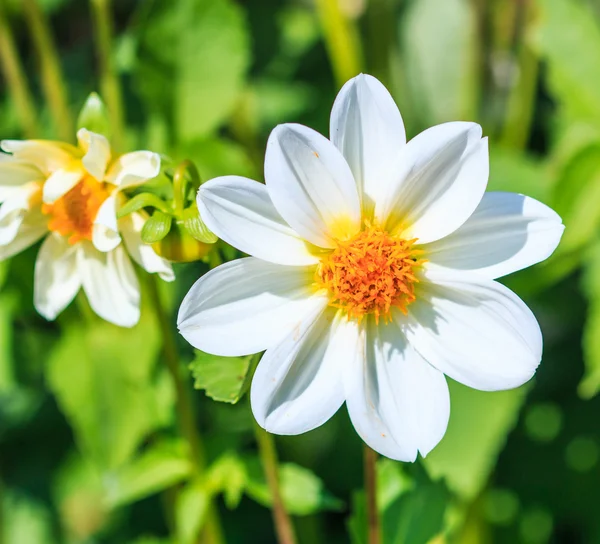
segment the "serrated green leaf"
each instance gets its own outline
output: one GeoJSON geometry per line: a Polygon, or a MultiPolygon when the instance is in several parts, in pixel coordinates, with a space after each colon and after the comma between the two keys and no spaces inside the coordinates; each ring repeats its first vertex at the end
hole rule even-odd
{"type": "Polygon", "coordinates": [[[175,518],[177,534],[179,544],[192,544],[198,541],[198,537],[206,519],[211,496],[206,487],[204,481],[195,481],[190,483],[182,489],[177,498],[175,509],[175,518]]]}
{"type": "MultiPolygon", "coordinates": [[[[340,511],[345,504],[326,490],[322,480],[310,470],[292,463],[284,463],[279,466],[280,489],[285,506],[290,513],[296,515],[308,515],[325,510],[340,511]]],[[[249,496],[261,504],[271,506],[271,493],[264,476],[263,468],[258,458],[244,458],[247,470],[248,478],[246,491],[249,496]]]]}
{"type": "Polygon", "coordinates": [[[212,244],[218,240],[218,237],[210,231],[201,218],[196,204],[193,205],[185,209],[182,217],[184,226],[191,236],[200,242],[212,244]]]}
{"type": "Polygon", "coordinates": [[[141,231],[141,237],[143,242],[147,244],[151,244],[159,241],[166,237],[171,228],[173,217],[169,214],[164,213],[157,209],[146,221],[141,231]]]}
{"type": "Polygon", "coordinates": [[[131,198],[122,206],[120,208],[117,213],[117,218],[121,218],[129,214],[144,208],[147,207],[152,207],[164,213],[169,213],[169,206],[158,196],[152,193],[140,193],[131,198]]]}
{"type": "Polygon", "coordinates": [[[244,392],[252,356],[240,357],[222,357],[197,351],[194,360],[189,366],[195,381],[194,385],[195,389],[204,389],[207,395],[215,400],[234,404],[240,399],[244,392]]]}
{"type": "Polygon", "coordinates": [[[105,137],[110,138],[110,124],[106,108],[98,93],[91,93],[86,100],[83,107],[80,112],[77,122],[77,129],[84,128],[92,132],[104,135],[105,137]]]}
{"type": "Polygon", "coordinates": [[[498,456],[506,442],[507,436],[515,424],[521,407],[524,401],[528,387],[524,386],[512,390],[497,392],[482,392],[470,388],[448,379],[452,402],[452,414],[446,434],[438,446],[422,462],[433,479],[445,478],[447,484],[450,489],[466,500],[473,499],[486,484],[498,456]],[[467,449],[464,444],[470,444],[467,449]]]}
{"type": "Polygon", "coordinates": [[[120,468],[110,476],[105,478],[106,496],[107,502],[112,508],[133,502],[163,490],[187,479],[192,474],[192,468],[186,446],[183,442],[172,440],[174,441],[156,443],[137,458],[120,468]]]}
{"type": "Polygon", "coordinates": [[[176,130],[179,138],[183,143],[208,135],[225,121],[234,107],[244,87],[244,80],[250,61],[249,33],[242,8],[231,0],[215,0],[199,2],[192,0],[187,0],[180,3],[180,18],[177,33],[179,48],[176,56],[175,107],[176,130]]]}

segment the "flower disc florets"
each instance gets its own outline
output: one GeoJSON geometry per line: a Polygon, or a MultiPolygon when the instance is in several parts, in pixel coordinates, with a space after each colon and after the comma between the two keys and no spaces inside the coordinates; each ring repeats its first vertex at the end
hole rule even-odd
{"type": "Polygon", "coordinates": [[[421,251],[412,248],[417,239],[407,240],[392,235],[379,227],[369,225],[348,241],[338,241],[338,246],[330,253],[322,258],[317,268],[316,281],[318,286],[326,288],[330,295],[330,305],[347,311],[349,317],[361,320],[367,314],[373,314],[377,323],[382,316],[387,322],[390,318],[390,311],[394,307],[406,313],[407,306],[415,300],[414,287],[418,281],[415,275],[415,269],[424,262],[417,258],[421,251]]]}

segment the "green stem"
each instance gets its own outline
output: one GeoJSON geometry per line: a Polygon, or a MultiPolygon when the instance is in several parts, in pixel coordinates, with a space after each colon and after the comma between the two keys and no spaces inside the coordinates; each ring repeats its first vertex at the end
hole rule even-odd
{"type": "Polygon", "coordinates": [[[59,58],[46,16],[40,8],[36,0],[23,0],[23,6],[30,30],[31,37],[36,48],[40,63],[42,88],[48,104],[58,136],[65,141],[70,141],[73,137],[73,124],[68,104],[67,94],[64,84],[64,79],[60,65],[59,58]]]}
{"type": "MultiPolygon", "coordinates": [[[[162,335],[165,362],[174,384],[176,392],[176,408],[179,427],[190,448],[190,457],[195,475],[200,476],[206,468],[206,456],[203,443],[195,421],[191,394],[182,377],[182,369],[179,360],[175,337],[170,319],[161,299],[158,287],[158,281],[155,275],[149,275],[149,294],[156,312],[157,317],[162,335]]],[[[222,532],[215,505],[211,504],[209,508],[205,530],[207,543],[218,544],[224,542],[222,532]]]]}
{"type": "Polygon", "coordinates": [[[91,0],[96,36],[96,49],[99,63],[102,98],[106,101],[111,125],[111,142],[115,149],[119,150],[123,144],[124,126],[124,113],[122,94],[120,82],[116,69],[112,53],[113,31],[110,0],[91,0]]]}
{"type": "Polygon", "coordinates": [[[380,521],[377,506],[377,488],[376,467],[377,453],[370,448],[365,443],[364,448],[364,480],[367,508],[368,536],[368,544],[380,544],[381,540],[381,534],[380,521]]]}
{"type": "Polygon", "coordinates": [[[355,76],[361,71],[362,61],[358,33],[353,23],[341,12],[339,0],[316,0],[317,11],[320,19],[328,52],[338,86],[343,85],[346,81],[355,76]]]}
{"type": "Polygon", "coordinates": [[[277,453],[273,436],[267,432],[255,423],[255,434],[265,475],[272,497],[272,512],[277,538],[279,544],[296,544],[296,537],[292,521],[284,505],[280,489],[277,453]]]}
{"type": "Polygon", "coordinates": [[[21,64],[10,26],[4,11],[3,2],[0,0],[0,61],[2,69],[8,88],[11,99],[14,104],[24,134],[26,138],[34,138],[39,135],[39,128],[37,123],[33,99],[21,64]]]}

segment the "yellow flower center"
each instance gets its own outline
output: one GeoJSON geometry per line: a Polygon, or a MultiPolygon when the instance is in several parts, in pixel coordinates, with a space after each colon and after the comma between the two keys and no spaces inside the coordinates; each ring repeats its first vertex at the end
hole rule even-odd
{"type": "Polygon", "coordinates": [[[111,193],[105,188],[105,184],[99,182],[91,176],[85,176],[79,183],[52,204],[43,204],[42,212],[50,216],[48,226],[49,230],[57,232],[62,235],[68,236],[68,243],[74,244],[82,240],[91,240],[94,220],[101,205],[111,193]]]}
{"type": "Polygon", "coordinates": [[[367,314],[373,314],[377,323],[382,316],[385,321],[391,320],[391,308],[397,308],[406,314],[408,305],[415,300],[414,287],[418,281],[414,270],[424,262],[417,257],[422,251],[412,248],[417,239],[407,240],[391,235],[379,227],[367,225],[365,229],[347,241],[338,241],[337,246],[333,251],[322,258],[316,272],[316,282],[318,287],[327,289],[330,296],[330,305],[346,311],[349,317],[360,320],[367,314]]]}

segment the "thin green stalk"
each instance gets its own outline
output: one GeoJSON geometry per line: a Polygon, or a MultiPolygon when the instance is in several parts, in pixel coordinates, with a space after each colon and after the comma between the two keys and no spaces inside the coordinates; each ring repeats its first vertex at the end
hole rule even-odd
{"type": "Polygon", "coordinates": [[[273,436],[267,432],[255,423],[255,434],[265,475],[272,497],[272,512],[277,538],[279,544],[295,544],[297,541],[292,521],[284,505],[280,489],[277,453],[273,436]]]}
{"type": "MultiPolygon", "coordinates": [[[[150,297],[158,319],[163,341],[164,359],[176,389],[176,408],[179,427],[190,448],[190,457],[195,475],[200,476],[206,468],[206,457],[203,443],[194,418],[193,404],[190,390],[186,385],[182,377],[182,368],[180,364],[173,328],[168,314],[162,302],[158,287],[158,281],[154,275],[150,275],[148,283],[150,297]]],[[[209,508],[205,530],[206,543],[219,544],[224,542],[219,519],[215,506],[211,504],[209,508]]]]}
{"type": "Polygon", "coordinates": [[[380,544],[381,540],[381,533],[380,520],[377,505],[377,486],[376,469],[377,453],[370,448],[365,443],[364,448],[364,482],[367,506],[368,540],[368,544],[380,544]]]}
{"type": "Polygon", "coordinates": [[[361,71],[362,59],[359,36],[356,27],[342,12],[339,0],[316,0],[316,6],[323,30],[326,45],[338,87],[343,85],[346,81],[355,76],[361,71]]]}
{"type": "Polygon", "coordinates": [[[124,114],[122,94],[120,82],[116,69],[112,53],[113,29],[110,0],[91,0],[96,36],[96,48],[99,64],[102,96],[107,105],[111,126],[111,143],[117,150],[121,149],[124,132],[124,114]]]}
{"type": "Polygon", "coordinates": [[[15,44],[12,32],[4,11],[3,2],[0,0],[0,61],[2,69],[8,88],[11,99],[14,104],[25,138],[34,138],[39,135],[39,129],[36,118],[34,103],[15,44]]]}
{"type": "Polygon", "coordinates": [[[40,64],[42,88],[51,113],[57,134],[62,139],[66,141],[72,140],[74,126],[69,108],[66,89],[57,51],[46,16],[40,8],[36,0],[23,0],[23,5],[31,36],[39,58],[40,64]]]}

